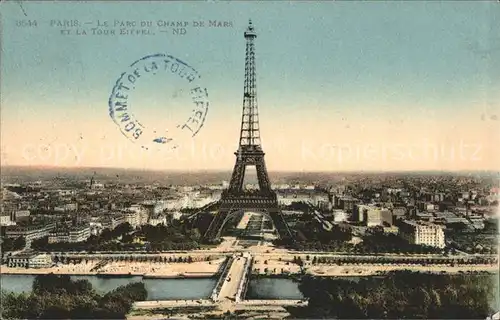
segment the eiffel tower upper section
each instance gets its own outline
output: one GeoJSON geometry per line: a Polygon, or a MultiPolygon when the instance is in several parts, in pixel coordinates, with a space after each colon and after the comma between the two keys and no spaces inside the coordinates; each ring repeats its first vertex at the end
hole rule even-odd
{"type": "Polygon", "coordinates": [[[227,196],[235,197],[248,194],[243,185],[245,176],[245,168],[249,166],[255,166],[256,170],[260,193],[274,199],[277,196],[272,192],[266,167],[264,157],[265,154],[262,149],[260,137],[259,118],[257,103],[256,72],[255,45],[254,43],[257,36],[251,20],[244,34],[246,41],[245,70],[243,104],[243,109],[239,144],[238,149],[235,153],[237,157],[236,162],[231,179],[229,189],[223,195],[223,199],[227,196]]]}
{"type": "Polygon", "coordinates": [[[244,34],[246,41],[245,74],[244,86],[243,109],[241,128],[238,153],[253,152],[261,153],[262,151],[260,136],[259,119],[257,99],[256,74],[255,57],[255,46],[254,41],[257,35],[250,19],[248,27],[244,34]]]}

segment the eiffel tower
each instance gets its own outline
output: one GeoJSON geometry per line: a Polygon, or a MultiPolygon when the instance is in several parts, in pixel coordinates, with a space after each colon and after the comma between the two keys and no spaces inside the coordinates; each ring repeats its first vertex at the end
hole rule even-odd
{"type": "Polygon", "coordinates": [[[244,35],[246,43],[245,73],[243,103],[243,110],[239,146],[236,155],[236,161],[228,189],[223,191],[219,204],[219,210],[213,219],[204,235],[204,239],[209,242],[219,239],[225,224],[233,213],[244,211],[255,211],[267,215],[272,221],[280,238],[284,240],[292,240],[292,236],[279,208],[276,194],[271,188],[267,170],[265,165],[264,156],[260,140],[260,134],[257,101],[255,57],[255,48],[254,41],[257,35],[250,20],[244,35]],[[243,184],[247,165],[256,167],[259,190],[245,190],[243,184]]]}

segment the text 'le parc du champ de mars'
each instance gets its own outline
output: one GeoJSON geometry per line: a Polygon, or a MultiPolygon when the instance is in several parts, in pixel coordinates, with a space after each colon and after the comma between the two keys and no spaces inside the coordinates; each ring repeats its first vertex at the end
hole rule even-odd
{"type": "Polygon", "coordinates": [[[157,32],[181,35],[186,34],[189,28],[233,28],[233,22],[222,20],[200,20],[184,21],[162,20],[98,20],[92,21],[70,20],[50,20],[50,27],[61,28],[61,34],[66,35],[112,35],[155,35],[157,32]]]}

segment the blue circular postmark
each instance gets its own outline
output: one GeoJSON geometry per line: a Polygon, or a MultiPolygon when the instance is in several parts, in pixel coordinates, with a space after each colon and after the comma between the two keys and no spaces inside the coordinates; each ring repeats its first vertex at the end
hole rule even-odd
{"type": "Polygon", "coordinates": [[[116,82],[109,98],[109,115],[125,137],[131,141],[139,144],[146,149],[156,145],[167,145],[173,148],[179,147],[179,142],[197,135],[203,125],[207,115],[209,104],[207,88],[202,84],[200,75],[195,69],[183,61],[168,54],[160,53],[146,56],[134,62],[120,76],[116,82]],[[167,116],[163,117],[158,111],[167,112],[167,116]],[[137,114],[143,113],[140,121],[137,114]],[[150,122],[144,120],[150,118],[150,122]]]}

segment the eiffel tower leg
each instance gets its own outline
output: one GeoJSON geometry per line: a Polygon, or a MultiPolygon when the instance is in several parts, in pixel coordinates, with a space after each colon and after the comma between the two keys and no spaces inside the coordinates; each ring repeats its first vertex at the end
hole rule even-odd
{"type": "Polygon", "coordinates": [[[229,188],[232,193],[237,193],[242,192],[245,172],[245,166],[241,159],[237,159],[234,167],[230,183],[229,188]]]}
{"type": "Polygon", "coordinates": [[[291,232],[287,224],[281,211],[277,205],[276,203],[276,207],[270,208],[269,211],[269,215],[280,238],[280,239],[293,241],[293,237],[291,232]]]}
{"type": "Polygon", "coordinates": [[[204,237],[203,237],[205,241],[211,242],[219,239],[222,229],[225,220],[228,215],[228,212],[224,211],[220,211],[215,214],[215,215],[206,232],[205,233],[204,237]]]}
{"type": "Polygon", "coordinates": [[[256,166],[257,178],[258,176],[259,189],[264,192],[271,192],[271,188],[269,179],[265,164],[264,157],[259,157],[261,158],[258,158],[255,165],[256,166]]]}

